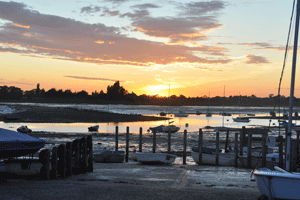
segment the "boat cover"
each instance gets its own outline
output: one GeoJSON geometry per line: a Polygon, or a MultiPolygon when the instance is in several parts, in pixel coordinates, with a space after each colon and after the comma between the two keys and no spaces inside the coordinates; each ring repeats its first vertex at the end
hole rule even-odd
{"type": "Polygon", "coordinates": [[[0,128],[0,158],[17,157],[24,156],[28,154],[34,153],[45,146],[45,140],[30,136],[29,135],[18,132],[0,128]]]}
{"type": "MultiPolygon", "coordinates": [[[[211,154],[216,152],[216,149],[204,147],[202,147],[202,153],[211,154]]],[[[199,148],[197,147],[192,147],[192,151],[197,152],[199,152],[199,148]]],[[[219,152],[222,152],[222,150],[219,150],[219,152]]]]}

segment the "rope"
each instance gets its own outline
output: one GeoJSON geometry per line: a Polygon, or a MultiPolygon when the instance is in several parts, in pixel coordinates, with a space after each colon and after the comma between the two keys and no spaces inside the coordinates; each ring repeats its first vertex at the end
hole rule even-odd
{"type": "MultiPolygon", "coordinates": [[[[293,23],[293,19],[295,4],[295,0],[293,2],[292,12],[290,20],[289,30],[288,32],[287,43],[286,45],[284,59],[283,66],[280,78],[278,90],[278,97],[279,111],[279,115],[280,113],[280,94],[281,84],[284,72],[286,61],[287,55],[290,39],[292,23],[293,23]]],[[[275,111],[275,107],[276,108],[277,103],[276,101],[274,107],[273,111],[275,111]]],[[[271,120],[269,122],[269,127],[270,129],[271,120]]]]}

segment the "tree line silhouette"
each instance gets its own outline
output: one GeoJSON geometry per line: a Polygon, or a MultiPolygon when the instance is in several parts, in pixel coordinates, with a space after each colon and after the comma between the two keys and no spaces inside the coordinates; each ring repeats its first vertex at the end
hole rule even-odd
{"type": "MultiPolygon", "coordinates": [[[[256,97],[255,95],[247,96],[236,96],[222,97],[218,96],[209,98],[207,96],[201,97],[186,97],[183,95],[178,96],[174,95],[168,97],[164,97],[157,95],[137,95],[133,92],[129,93],[126,89],[121,86],[119,81],[117,81],[112,85],[107,87],[106,93],[102,90],[99,92],[95,91],[90,96],[87,91],[73,92],[68,89],[64,91],[61,89],[57,90],[53,87],[47,91],[40,89],[40,85],[38,83],[36,89],[26,91],[14,86],[0,86],[0,100],[5,101],[13,100],[16,101],[30,101],[34,102],[40,100],[53,99],[70,101],[80,99],[87,103],[113,104],[115,103],[149,105],[161,105],[182,106],[186,105],[193,106],[269,106],[273,106],[280,103],[281,106],[287,106],[289,102],[289,97],[281,96],[275,96],[271,94],[267,97],[256,97]]],[[[295,102],[299,102],[299,99],[295,98],[295,102]]]]}

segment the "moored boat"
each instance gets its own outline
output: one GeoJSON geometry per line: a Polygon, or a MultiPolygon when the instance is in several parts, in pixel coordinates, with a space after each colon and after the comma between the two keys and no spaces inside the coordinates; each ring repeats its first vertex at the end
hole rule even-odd
{"type": "Polygon", "coordinates": [[[17,131],[23,133],[30,133],[33,131],[26,126],[22,126],[18,128],[17,131]]]}
{"type": "Polygon", "coordinates": [[[235,117],[237,118],[233,118],[233,121],[238,122],[250,122],[250,119],[247,117],[235,117]]]}
{"type": "Polygon", "coordinates": [[[99,127],[99,125],[94,125],[96,126],[92,126],[88,127],[88,130],[91,131],[98,131],[99,127]]]}

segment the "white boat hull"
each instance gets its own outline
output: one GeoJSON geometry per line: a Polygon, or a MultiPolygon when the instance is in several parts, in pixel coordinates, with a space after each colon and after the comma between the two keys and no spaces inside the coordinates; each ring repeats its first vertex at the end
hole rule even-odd
{"type": "Polygon", "coordinates": [[[138,162],[149,164],[154,163],[166,164],[170,164],[174,163],[177,157],[177,156],[172,154],[158,153],[148,153],[138,152],[136,153],[137,157],[136,158],[138,162]]]}
{"type": "MultiPolygon", "coordinates": [[[[219,165],[222,166],[234,166],[234,162],[235,156],[234,158],[234,153],[220,153],[219,156],[219,165]]],[[[202,153],[202,164],[205,165],[216,165],[216,155],[215,153],[211,154],[202,153]]],[[[191,155],[195,162],[198,163],[199,163],[199,153],[197,152],[191,151],[191,155]]]]}
{"type": "MultiPolygon", "coordinates": [[[[266,163],[266,168],[273,169],[274,167],[279,165],[279,160],[277,157],[275,160],[270,156],[267,155],[274,155],[272,154],[267,154],[266,163]]],[[[252,157],[251,160],[251,164],[250,168],[253,169],[263,168],[262,167],[262,158],[260,157],[252,157]]],[[[238,158],[240,162],[242,167],[248,168],[248,165],[247,156],[243,156],[238,158]]],[[[283,159],[284,164],[285,163],[285,159],[283,159]]],[[[274,154],[276,154],[275,152],[274,154]]]]}
{"type": "Polygon", "coordinates": [[[298,199],[300,200],[300,173],[284,173],[279,171],[269,170],[270,169],[262,168],[264,169],[259,169],[254,171],[253,173],[255,176],[258,188],[261,193],[261,194],[265,195],[271,199],[277,198],[280,199],[298,199]]]}

